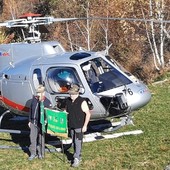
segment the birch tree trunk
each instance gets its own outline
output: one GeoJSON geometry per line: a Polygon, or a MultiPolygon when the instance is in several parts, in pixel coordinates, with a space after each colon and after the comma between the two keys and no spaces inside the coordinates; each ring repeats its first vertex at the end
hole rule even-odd
{"type": "MultiPolygon", "coordinates": [[[[151,26],[152,40],[154,52],[155,54],[154,55],[156,58],[159,65],[160,67],[161,63],[160,58],[158,51],[157,44],[155,38],[155,30],[153,21],[151,21],[150,26],[151,26]]],[[[149,3],[150,7],[150,17],[153,19],[154,18],[153,13],[153,0],[150,0],[150,5],[149,3]]]]}
{"type": "MultiPolygon", "coordinates": [[[[153,53],[154,63],[157,70],[163,69],[165,65],[164,58],[164,40],[165,38],[164,33],[165,27],[163,22],[162,22],[164,18],[164,0],[154,0],[156,1],[150,0],[149,3],[149,10],[150,18],[152,19],[150,23],[150,27],[151,35],[149,33],[149,28],[148,30],[147,25],[145,22],[147,36],[150,46],[152,53],[153,53]],[[160,22],[161,23],[154,23],[153,19],[154,20],[159,20],[160,22]],[[156,28],[159,28],[159,32],[157,31],[156,33],[156,28]],[[160,38],[158,39],[160,40],[156,40],[156,37],[160,38]],[[157,27],[157,24],[159,24],[159,27],[157,27]],[[158,33],[160,34],[158,37],[158,33]]],[[[142,10],[143,17],[145,18],[144,13],[142,10]]]]}
{"type": "MultiPolygon", "coordinates": [[[[163,32],[164,28],[164,25],[162,21],[160,24],[160,59],[162,68],[164,68],[165,64],[164,59],[164,38],[165,40],[164,35],[164,30],[163,32]]],[[[159,2],[158,4],[160,11],[158,11],[159,13],[158,12],[160,20],[163,21],[164,17],[163,13],[164,11],[164,0],[162,0],[159,5],[159,2]]]]}
{"type": "Polygon", "coordinates": [[[66,29],[68,37],[68,38],[70,45],[71,51],[75,50],[73,48],[73,43],[72,42],[70,33],[68,23],[66,21],[66,29]]]}

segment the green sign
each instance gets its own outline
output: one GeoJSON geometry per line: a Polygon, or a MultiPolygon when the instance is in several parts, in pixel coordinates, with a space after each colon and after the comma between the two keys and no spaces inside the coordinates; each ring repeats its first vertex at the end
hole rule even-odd
{"type": "Polygon", "coordinates": [[[46,132],[45,125],[46,127],[45,120],[44,108],[44,104],[41,100],[40,105],[40,122],[42,125],[42,131],[45,132],[46,132]]]}
{"type": "Polygon", "coordinates": [[[68,133],[67,118],[67,113],[65,112],[54,110],[46,108],[45,109],[46,116],[47,122],[47,133],[54,134],[58,136],[67,137],[68,137],[68,133]]]}

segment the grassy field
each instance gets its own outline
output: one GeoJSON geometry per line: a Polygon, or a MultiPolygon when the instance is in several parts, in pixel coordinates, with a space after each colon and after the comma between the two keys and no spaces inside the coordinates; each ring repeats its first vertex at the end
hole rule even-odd
{"type": "MultiPolygon", "coordinates": [[[[143,134],[137,135],[125,136],[117,138],[104,140],[100,140],[93,142],[88,143],[84,143],[83,148],[83,159],[82,163],[78,169],[87,170],[163,170],[168,163],[170,163],[170,95],[170,82],[166,81],[164,84],[160,84],[153,86],[149,86],[152,93],[152,99],[150,103],[146,106],[140,110],[134,113],[134,122],[135,126],[130,125],[122,128],[115,132],[115,133],[124,131],[135,130],[139,129],[143,131],[143,134]]],[[[65,170],[72,169],[69,164],[65,155],[64,154],[65,160],[64,162],[62,153],[55,152],[51,153],[47,152],[44,160],[39,160],[37,159],[30,162],[27,160],[28,156],[24,151],[25,150],[10,148],[12,149],[0,149],[0,169],[3,170],[59,170],[65,170]]],[[[0,145],[19,146],[20,143],[24,143],[24,141],[27,146],[28,136],[12,136],[9,134],[4,133],[0,133],[0,145]]]]}

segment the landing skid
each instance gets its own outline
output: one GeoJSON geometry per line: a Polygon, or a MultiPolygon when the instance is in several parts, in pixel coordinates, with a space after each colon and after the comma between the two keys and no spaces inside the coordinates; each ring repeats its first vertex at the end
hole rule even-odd
{"type": "Polygon", "coordinates": [[[94,132],[98,131],[103,132],[112,132],[117,130],[126,125],[134,125],[133,121],[133,117],[131,115],[127,115],[124,117],[119,118],[122,120],[118,122],[113,122],[113,120],[110,122],[104,124],[92,125],[90,126],[90,130],[94,132]]]}
{"type": "Polygon", "coordinates": [[[130,115],[128,115],[125,117],[120,118],[121,120],[117,126],[114,126],[114,122],[112,123],[112,127],[109,128],[104,130],[104,132],[111,132],[117,130],[126,125],[134,125],[133,121],[133,117],[130,115]]]}
{"type": "MultiPolygon", "coordinates": [[[[96,125],[90,125],[89,131],[84,135],[83,142],[92,142],[97,140],[101,140],[115,138],[122,137],[120,136],[135,135],[141,134],[143,133],[142,130],[127,131],[127,132],[114,133],[115,129],[116,130],[126,125],[134,125],[133,122],[132,118],[129,114],[128,116],[123,117],[122,116],[121,121],[117,122],[110,121],[112,122],[107,121],[107,123],[101,124],[101,122],[96,125]],[[113,132],[113,133],[111,133],[103,135],[102,132],[113,132]]],[[[66,139],[61,138],[61,140],[48,141],[46,144],[48,145],[55,146],[60,145],[60,146],[64,144],[64,145],[71,144],[72,140],[70,139],[66,139]]],[[[0,132],[20,134],[24,134],[28,133],[28,131],[24,131],[5,129],[0,129],[0,132]]],[[[54,148],[56,149],[53,149],[49,152],[62,152],[62,148],[54,148]]],[[[3,116],[10,112],[9,111],[5,111],[0,117],[0,126],[1,124],[1,123],[3,116]]],[[[11,147],[9,146],[5,146],[1,145],[0,148],[9,149],[11,149],[11,147]]],[[[21,149],[22,148],[15,146],[17,147],[12,147],[12,149],[21,149]]],[[[29,148],[24,148],[27,149],[29,148]]],[[[45,151],[47,151],[46,149],[45,151]]]]}
{"type": "MultiPolygon", "coordinates": [[[[92,142],[94,141],[107,139],[116,138],[123,136],[132,135],[136,135],[141,134],[144,132],[141,130],[135,130],[133,131],[129,131],[125,132],[115,133],[111,134],[103,135],[102,134],[98,132],[87,134],[84,135],[83,142],[92,142]]],[[[52,141],[48,142],[48,144],[56,146],[59,145],[61,145],[61,141],[63,145],[64,144],[71,144],[72,140],[71,142],[71,139],[67,139],[67,140],[56,141],[52,141]]]]}
{"type": "MultiPolygon", "coordinates": [[[[141,130],[137,130],[122,132],[118,133],[114,133],[115,130],[117,130],[122,127],[126,125],[134,125],[131,115],[126,115],[128,116],[122,117],[120,122],[113,122],[101,124],[96,125],[92,125],[90,126],[90,130],[84,135],[83,142],[92,142],[98,140],[108,139],[115,138],[123,136],[132,135],[136,135],[141,134],[144,132],[141,130]],[[114,132],[109,134],[103,135],[102,132],[114,132]]],[[[68,140],[55,141],[51,141],[47,144],[54,145],[58,145],[62,143],[63,144],[70,144],[72,142],[71,139],[66,139],[68,140]]]]}
{"type": "Polygon", "coordinates": [[[30,132],[26,131],[17,130],[9,129],[2,129],[2,121],[5,115],[6,117],[7,114],[11,114],[14,115],[9,111],[11,110],[6,110],[5,113],[4,111],[0,117],[0,132],[5,133],[18,134],[27,134],[30,132]]]}
{"type": "Polygon", "coordinates": [[[0,127],[1,129],[1,124],[3,117],[9,113],[10,113],[10,110],[6,110],[0,117],[0,127]]]}

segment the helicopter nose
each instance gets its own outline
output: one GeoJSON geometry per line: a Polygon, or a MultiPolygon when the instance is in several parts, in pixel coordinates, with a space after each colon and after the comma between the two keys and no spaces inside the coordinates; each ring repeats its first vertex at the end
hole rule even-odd
{"type": "Polygon", "coordinates": [[[134,94],[132,98],[128,100],[129,102],[128,104],[130,105],[132,110],[136,110],[144,106],[149,103],[149,102],[151,99],[151,94],[148,88],[145,88],[140,90],[139,89],[138,93],[134,94]]]}

